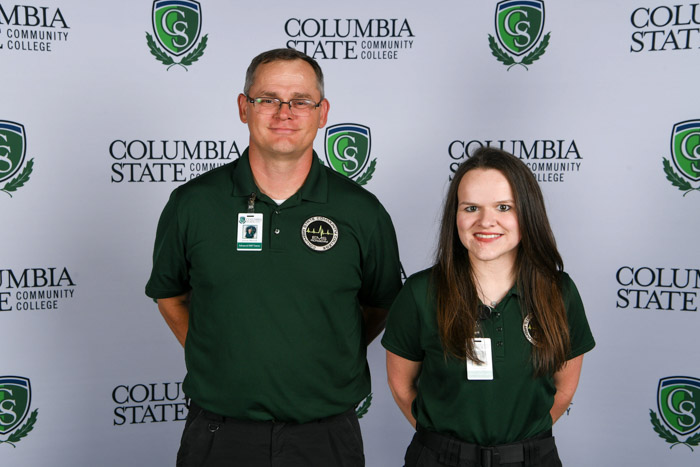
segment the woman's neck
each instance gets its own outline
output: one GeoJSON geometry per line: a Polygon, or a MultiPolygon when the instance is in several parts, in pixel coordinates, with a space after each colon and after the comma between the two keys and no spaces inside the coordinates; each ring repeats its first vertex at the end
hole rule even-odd
{"type": "Polygon", "coordinates": [[[502,299],[514,285],[516,277],[514,264],[507,265],[499,264],[478,263],[472,265],[472,271],[477,291],[482,302],[487,305],[494,306],[502,300],[502,299]]]}

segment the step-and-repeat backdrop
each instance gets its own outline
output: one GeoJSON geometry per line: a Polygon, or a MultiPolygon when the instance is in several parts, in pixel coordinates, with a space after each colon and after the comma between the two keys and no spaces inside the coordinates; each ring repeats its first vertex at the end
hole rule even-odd
{"type": "MultiPolygon", "coordinates": [[[[94,2],[74,0],[0,2],[0,464],[10,466],[173,466],[186,411],[181,383],[185,373],[182,350],[145,292],[157,219],[171,190],[210,169],[235,160],[247,146],[248,130],[238,119],[235,101],[251,58],[264,50],[287,45],[316,57],[325,71],[330,111],[328,126],[319,132],[314,148],[329,166],[339,162],[328,132],[337,128],[366,148],[345,165],[346,174],[380,197],[395,221],[405,275],[431,265],[441,204],[451,173],[478,146],[498,146],[515,154],[529,166],[542,187],[566,268],[579,286],[598,345],[585,359],[580,386],[568,413],[553,427],[565,465],[576,467],[607,465],[697,465],[700,461],[700,366],[698,362],[700,255],[696,233],[700,230],[700,7],[697,2],[653,0],[598,1],[477,1],[231,2],[208,0],[94,2]]],[[[392,400],[386,381],[383,349],[376,341],[368,348],[374,388],[361,421],[369,467],[399,466],[413,431],[392,400]]]]}

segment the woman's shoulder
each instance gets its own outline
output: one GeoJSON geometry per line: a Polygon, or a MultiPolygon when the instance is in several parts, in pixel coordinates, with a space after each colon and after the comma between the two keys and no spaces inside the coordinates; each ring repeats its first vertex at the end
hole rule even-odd
{"type": "Polygon", "coordinates": [[[425,287],[429,284],[434,273],[434,266],[421,270],[410,275],[406,281],[405,286],[416,288],[421,287],[425,287]]]}
{"type": "Polygon", "coordinates": [[[563,293],[569,293],[572,289],[576,291],[576,286],[574,281],[568,273],[564,271],[559,271],[559,283],[563,293]]]}

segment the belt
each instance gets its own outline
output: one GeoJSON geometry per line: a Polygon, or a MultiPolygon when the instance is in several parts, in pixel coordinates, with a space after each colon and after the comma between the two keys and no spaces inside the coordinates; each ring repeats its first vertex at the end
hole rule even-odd
{"type": "Polygon", "coordinates": [[[550,429],[532,438],[515,443],[487,447],[465,442],[451,436],[428,431],[418,425],[416,436],[419,442],[431,450],[439,454],[439,462],[449,466],[457,467],[468,463],[483,467],[489,467],[512,463],[522,463],[526,466],[538,466],[541,458],[555,448],[555,442],[550,429]]]}
{"type": "MultiPolygon", "coordinates": [[[[286,422],[278,420],[258,421],[237,419],[232,417],[220,415],[203,408],[193,400],[189,399],[188,407],[189,411],[195,412],[200,411],[210,420],[216,422],[245,424],[251,426],[270,426],[280,424],[291,426],[303,424],[296,422],[286,422]]],[[[324,423],[347,417],[355,413],[355,409],[352,408],[342,413],[310,421],[305,423],[324,423]]]]}

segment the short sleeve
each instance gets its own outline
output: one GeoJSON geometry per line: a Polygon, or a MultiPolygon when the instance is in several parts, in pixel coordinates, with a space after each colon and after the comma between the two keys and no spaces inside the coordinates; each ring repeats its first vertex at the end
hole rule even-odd
{"type": "Polygon", "coordinates": [[[171,195],[160,217],[157,229],[153,255],[153,268],[145,290],[147,296],[155,299],[172,297],[180,295],[190,290],[188,269],[185,251],[184,235],[179,221],[177,201],[178,190],[174,190],[171,195]]]}
{"type": "Polygon", "coordinates": [[[421,344],[421,311],[418,303],[426,303],[425,291],[421,293],[416,287],[416,277],[411,276],[399,293],[390,310],[384,335],[381,342],[386,349],[399,356],[414,361],[424,361],[425,352],[421,344]],[[420,295],[416,300],[416,293],[420,295]]]}
{"type": "Polygon", "coordinates": [[[401,288],[401,269],[396,234],[390,216],[383,207],[379,205],[375,226],[370,236],[367,244],[363,246],[362,279],[362,284],[359,294],[360,301],[363,305],[388,309],[401,288]]]}
{"type": "Polygon", "coordinates": [[[576,286],[573,281],[568,275],[564,273],[562,281],[562,289],[569,327],[570,334],[571,350],[567,359],[572,359],[589,351],[594,348],[595,342],[587,319],[582,301],[576,286]]]}

